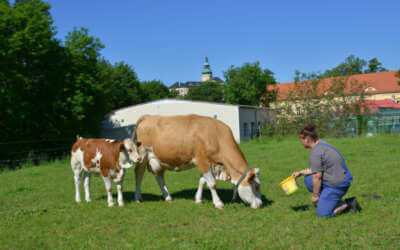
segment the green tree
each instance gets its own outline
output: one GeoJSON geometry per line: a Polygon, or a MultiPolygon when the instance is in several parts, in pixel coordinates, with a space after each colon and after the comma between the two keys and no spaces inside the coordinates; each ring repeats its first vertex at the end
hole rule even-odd
{"type": "Polygon", "coordinates": [[[104,46],[99,39],[89,35],[89,30],[85,28],[75,29],[67,34],[65,42],[67,66],[66,64],[65,84],[57,105],[59,112],[61,118],[68,128],[82,135],[99,135],[101,128],[101,122],[106,112],[107,114],[109,88],[107,82],[103,81],[99,66],[99,61],[100,51],[104,46]]]}
{"type": "Polygon", "coordinates": [[[369,60],[368,64],[368,68],[364,71],[364,73],[368,73],[381,72],[386,71],[388,70],[383,67],[382,68],[382,63],[377,60],[377,58],[372,58],[374,59],[369,60]]]}
{"type": "Polygon", "coordinates": [[[63,50],[55,36],[55,30],[52,19],[49,13],[50,5],[40,0],[26,0],[24,1],[16,1],[14,5],[10,5],[7,1],[0,1],[0,104],[2,108],[0,112],[0,120],[5,121],[0,123],[0,130],[4,139],[11,140],[18,138],[29,138],[45,136],[56,127],[55,113],[52,105],[56,99],[56,92],[61,88],[63,79],[61,78],[63,50]]]}
{"type": "Polygon", "coordinates": [[[214,82],[208,81],[210,82],[203,82],[200,86],[194,87],[189,88],[189,90],[187,94],[184,98],[184,99],[189,100],[196,100],[201,101],[214,102],[223,103],[224,101],[224,87],[223,83],[219,82],[214,82]]]}
{"type": "Polygon", "coordinates": [[[367,61],[354,56],[355,55],[349,55],[345,60],[345,61],[341,63],[337,66],[332,69],[328,70],[326,70],[322,75],[321,73],[321,77],[325,78],[330,77],[347,76],[357,74],[380,72],[387,71],[378,60],[377,58],[373,58],[367,62],[367,61]],[[367,66],[365,70],[363,69],[367,66]]]}
{"type": "Polygon", "coordinates": [[[161,81],[157,80],[154,80],[150,81],[145,81],[141,82],[141,86],[143,90],[145,96],[143,102],[146,102],[153,101],[166,98],[170,98],[174,97],[173,95],[165,85],[161,81]]]}
{"type": "Polygon", "coordinates": [[[264,105],[268,106],[270,104],[267,102],[263,102],[262,99],[265,95],[268,95],[267,90],[267,86],[271,84],[276,84],[276,80],[273,76],[273,72],[268,69],[261,69],[258,61],[254,63],[245,63],[242,67],[237,67],[231,66],[228,70],[224,72],[224,76],[226,80],[225,84],[226,86],[226,102],[233,104],[252,105],[256,106],[260,105],[264,105]]]}
{"type": "Polygon", "coordinates": [[[346,76],[357,74],[361,74],[363,73],[363,69],[367,64],[368,63],[364,60],[354,56],[355,55],[349,55],[345,60],[345,61],[334,68],[330,70],[326,70],[324,74],[321,76],[325,77],[329,77],[346,76]]]}
{"type": "Polygon", "coordinates": [[[111,92],[112,94],[110,98],[111,102],[113,105],[113,109],[124,107],[137,104],[143,102],[144,98],[144,93],[140,86],[140,83],[136,74],[132,67],[127,64],[123,62],[119,62],[114,65],[112,69],[111,82],[111,92]]]}

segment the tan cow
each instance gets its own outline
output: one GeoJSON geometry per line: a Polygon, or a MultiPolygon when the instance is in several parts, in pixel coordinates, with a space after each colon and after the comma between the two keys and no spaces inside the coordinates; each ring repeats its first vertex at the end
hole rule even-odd
{"type": "Polygon", "coordinates": [[[104,181],[108,197],[108,206],[110,207],[114,205],[110,178],[117,184],[118,196],[118,202],[119,206],[123,206],[122,185],[126,167],[130,168],[133,164],[141,161],[141,157],[137,148],[141,143],[135,143],[130,139],[125,139],[124,141],[103,139],[87,139],[80,137],[78,137],[71,150],[71,167],[74,174],[75,188],[76,194],[75,196],[76,202],[81,202],[80,192],[79,189],[81,173],[84,169],[84,178],[85,198],[87,202],[91,202],[89,187],[90,173],[101,173],[104,181]]]}
{"type": "Polygon", "coordinates": [[[223,169],[224,174],[236,185],[240,198],[246,203],[250,204],[252,208],[259,208],[262,204],[260,189],[260,182],[258,176],[259,169],[250,169],[242,153],[234,139],[231,129],[226,124],[213,118],[197,115],[175,116],[167,116],[147,115],[141,117],[137,122],[135,131],[136,139],[146,150],[141,149],[141,152],[147,152],[146,155],[147,160],[142,163],[137,165],[135,169],[136,177],[136,190],[135,197],[138,202],[142,200],[140,187],[144,171],[146,167],[154,174],[162,192],[163,198],[167,201],[172,200],[164,181],[164,174],[165,170],[180,171],[192,168],[197,166],[201,174],[199,188],[195,196],[196,203],[201,203],[202,197],[202,187],[206,182],[211,192],[213,203],[216,208],[221,209],[224,205],[220,199],[216,191],[215,171],[214,167],[219,166],[223,169]]]}

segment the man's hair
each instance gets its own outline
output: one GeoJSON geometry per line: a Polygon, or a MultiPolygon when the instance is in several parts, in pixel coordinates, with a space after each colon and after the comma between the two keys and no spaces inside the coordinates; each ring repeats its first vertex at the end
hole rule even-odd
{"type": "Polygon", "coordinates": [[[309,137],[314,141],[318,140],[318,135],[316,131],[316,126],[314,124],[310,124],[306,126],[300,131],[299,136],[306,137],[308,136],[309,137]]]}

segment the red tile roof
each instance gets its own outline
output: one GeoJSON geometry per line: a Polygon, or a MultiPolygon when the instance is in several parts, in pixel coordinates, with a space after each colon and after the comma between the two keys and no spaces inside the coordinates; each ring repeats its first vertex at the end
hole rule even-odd
{"type": "MultiPolygon", "coordinates": [[[[368,94],[391,93],[400,92],[400,87],[398,84],[400,78],[396,76],[397,71],[389,71],[385,72],[380,72],[374,73],[353,75],[349,76],[347,82],[348,86],[346,86],[345,93],[350,94],[351,84],[355,82],[361,84],[365,83],[366,85],[364,92],[368,94]]],[[[295,82],[291,82],[287,83],[283,83],[274,85],[268,85],[268,89],[269,91],[273,90],[277,91],[277,100],[285,100],[290,91],[293,91],[295,86],[295,82]]],[[[334,78],[328,78],[322,79],[319,85],[319,90],[320,94],[323,94],[329,86],[337,80],[342,79],[347,77],[336,77],[334,78]]],[[[299,82],[296,84],[309,84],[309,82],[299,82]]]]}

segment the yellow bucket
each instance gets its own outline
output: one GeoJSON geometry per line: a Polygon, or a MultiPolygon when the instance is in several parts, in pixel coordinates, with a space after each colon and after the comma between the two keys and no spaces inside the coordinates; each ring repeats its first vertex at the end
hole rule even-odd
{"type": "Polygon", "coordinates": [[[292,176],[289,177],[282,181],[279,185],[287,195],[289,195],[297,191],[298,190],[298,186],[296,181],[294,177],[292,176]]]}

